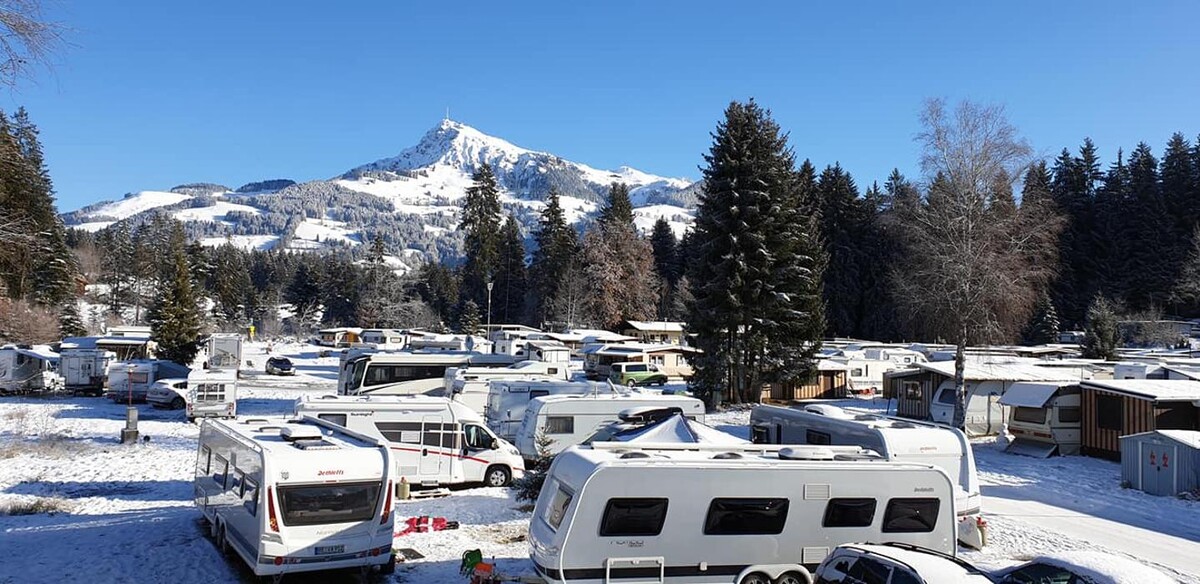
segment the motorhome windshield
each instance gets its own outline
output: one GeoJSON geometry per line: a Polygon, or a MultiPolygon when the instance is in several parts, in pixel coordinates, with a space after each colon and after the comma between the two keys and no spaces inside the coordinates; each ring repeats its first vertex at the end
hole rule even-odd
{"type": "Polygon", "coordinates": [[[473,424],[466,424],[464,428],[465,442],[468,447],[474,449],[490,449],[494,437],[489,431],[481,426],[473,424]]]}
{"type": "Polygon", "coordinates": [[[364,377],[367,365],[367,359],[363,358],[354,362],[353,367],[350,384],[350,388],[355,388],[362,387],[364,377]]]}
{"type": "Polygon", "coordinates": [[[284,524],[288,526],[300,526],[319,525],[363,521],[372,518],[375,514],[377,499],[381,489],[381,482],[368,482],[325,485],[279,486],[280,503],[284,524]]]}

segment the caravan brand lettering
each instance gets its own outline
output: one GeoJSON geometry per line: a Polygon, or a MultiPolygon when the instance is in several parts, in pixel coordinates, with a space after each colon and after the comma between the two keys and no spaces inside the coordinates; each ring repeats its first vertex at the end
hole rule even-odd
{"type": "Polygon", "coordinates": [[[328,476],[343,475],[345,471],[341,470],[319,470],[316,476],[328,476]]]}

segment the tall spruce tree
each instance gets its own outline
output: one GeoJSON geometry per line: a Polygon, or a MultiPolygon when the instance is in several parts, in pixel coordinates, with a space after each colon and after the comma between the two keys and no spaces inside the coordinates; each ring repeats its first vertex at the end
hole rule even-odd
{"type": "Polygon", "coordinates": [[[817,180],[817,198],[821,220],[821,234],[828,262],[823,289],[828,330],[829,335],[862,338],[867,335],[866,324],[870,307],[866,288],[862,285],[870,259],[866,247],[872,243],[869,232],[870,213],[851,176],[838,165],[826,167],[817,180]]]}
{"type": "Polygon", "coordinates": [[[687,322],[703,354],[695,360],[694,389],[712,403],[727,395],[735,402],[753,402],[759,400],[763,381],[806,375],[824,325],[820,307],[820,250],[811,211],[803,208],[803,194],[798,191],[793,157],[783,134],[768,112],[752,101],[730,103],[713,136],[713,145],[705,156],[704,181],[695,226],[698,260],[690,263],[688,276],[693,286],[694,301],[687,322]]]}
{"type": "Polygon", "coordinates": [[[182,225],[175,222],[172,232],[170,247],[165,250],[172,266],[172,277],[161,284],[157,297],[149,312],[153,340],[158,344],[158,357],[190,366],[199,350],[199,339],[201,331],[200,312],[185,252],[185,238],[182,225]]]}
{"type": "Polygon", "coordinates": [[[662,285],[662,292],[660,296],[659,311],[659,318],[668,318],[677,288],[677,284],[681,274],[681,268],[678,255],[678,245],[673,231],[668,222],[660,216],[654,224],[650,238],[651,247],[653,252],[655,268],[662,285]]]}
{"type": "Polygon", "coordinates": [[[1027,344],[1034,345],[1057,343],[1060,330],[1060,322],[1054,306],[1048,294],[1043,294],[1034,310],[1034,316],[1029,324],[1025,338],[1027,344]]]}
{"type": "Polygon", "coordinates": [[[80,314],[77,301],[72,298],[64,303],[59,313],[59,330],[61,338],[76,337],[87,336],[87,329],[80,314]]]}
{"type": "Polygon", "coordinates": [[[1083,358],[1113,360],[1116,356],[1116,350],[1119,341],[1116,311],[1110,302],[1102,296],[1098,295],[1093,300],[1088,310],[1085,326],[1085,338],[1082,353],[1083,358]]]}
{"type": "Polygon", "coordinates": [[[614,182],[610,186],[606,205],[601,209],[597,218],[597,222],[602,224],[623,225],[633,223],[633,208],[628,187],[625,183],[614,182]]]}
{"type": "Polygon", "coordinates": [[[529,271],[532,319],[536,325],[555,320],[566,320],[564,316],[553,310],[561,287],[572,264],[577,261],[579,250],[576,232],[567,224],[557,189],[551,188],[547,198],[547,203],[540,216],[538,232],[534,236],[536,248],[533,253],[529,271]]]}
{"type": "Polygon", "coordinates": [[[528,276],[525,261],[524,239],[520,232],[520,228],[515,219],[509,217],[505,222],[500,233],[500,243],[493,296],[493,307],[492,314],[494,322],[512,324],[526,322],[526,296],[528,276]]]}
{"type": "Polygon", "coordinates": [[[583,298],[583,308],[594,325],[612,328],[624,319],[644,320],[653,318],[657,311],[660,283],[654,269],[653,252],[649,243],[638,235],[633,219],[627,188],[623,184],[613,183],[606,206],[602,209],[599,219],[585,235],[582,243],[583,273],[591,293],[583,298]]]}
{"type": "Polygon", "coordinates": [[[472,175],[473,185],[467,189],[460,223],[458,229],[464,233],[464,247],[465,261],[462,268],[461,296],[475,302],[477,306],[486,303],[487,294],[486,285],[494,278],[498,260],[500,241],[500,222],[502,209],[499,198],[499,185],[490,165],[484,164],[472,175]]]}
{"type": "Polygon", "coordinates": [[[1158,164],[1149,146],[1144,142],[1138,144],[1129,159],[1129,204],[1130,222],[1127,226],[1128,242],[1128,265],[1136,269],[1127,274],[1126,301],[1132,311],[1160,308],[1172,287],[1175,275],[1173,268],[1179,263],[1174,254],[1181,250],[1175,244],[1174,223],[1168,213],[1158,176],[1158,164]]]}

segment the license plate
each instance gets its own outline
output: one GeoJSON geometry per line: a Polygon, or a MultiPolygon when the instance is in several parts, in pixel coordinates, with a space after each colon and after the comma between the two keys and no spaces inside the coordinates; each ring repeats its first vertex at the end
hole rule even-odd
{"type": "Polygon", "coordinates": [[[344,545],[336,545],[332,546],[315,546],[315,555],[325,555],[343,553],[344,551],[344,545]]]}

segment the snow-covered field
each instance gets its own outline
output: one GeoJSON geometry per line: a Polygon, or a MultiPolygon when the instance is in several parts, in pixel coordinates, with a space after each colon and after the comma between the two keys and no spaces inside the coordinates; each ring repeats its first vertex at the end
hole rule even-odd
{"type": "MultiPolygon", "coordinates": [[[[181,412],[140,407],[140,431],[150,440],[131,446],[118,445],[117,436],[124,423],[124,406],[95,398],[39,399],[0,398],[0,511],[40,500],[56,512],[14,516],[0,514],[0,584],[54,582],[213,583],[250,581],[248,570],[219,554],[209,539],[190,500],[197,427],[185,422],[181,412]]],[[[979,442],[975,447],[985,497],[984,509],[989,525],[989,545],[982,551],[963,551],[966,558],[992,568],[1033,554],[1058,550],[1086,549],[1140,559],[1188,583],[1200,583],[1200,503],[1152,496],[1119,488],[1119,465],[1082,456],[1040,460],[1004,455],[993,443],[979,442]]],[[[459,521],[460,529],[398,536],[394,547],[414,549],[426,557],[400,564],[392,581],[414,584],[464,582],[457,572],[462,551],[479,548],[507,574],[531,574],[524,537],[530,513],[503,488],[456,488],[451,497],[398,503],[397,525],[407,517],[425,515],[459,521]]],[[[250,374],[243,379],[239,412],[246,414],[289,413],[296,396],[333,391],[337,357],[321,357],[315,346],[275,345],[273,353],[292,357],[299,373],[292,379],[250,374]]],[[[747,436],[748,409],[711,415],[711,424],[733,434],[747,436]]],[[[259,372],[267,356],[264,344],[250,344],[246,356],[259,372]]],[[[323,577],[296,581],[334,581],[323,577]]]]}

